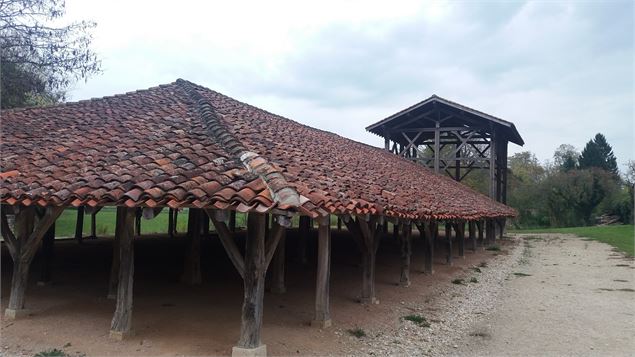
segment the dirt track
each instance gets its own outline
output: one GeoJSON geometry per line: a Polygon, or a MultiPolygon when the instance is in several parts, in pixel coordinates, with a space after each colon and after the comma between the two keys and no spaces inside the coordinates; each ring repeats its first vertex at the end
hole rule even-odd
{"type": "Polygon", "coordinates": [[[635,265],[632,259],[626,259],[607,245],[593,241],[562,235],[525,235],[523,258],[515,268],[501,292],[497,306],[490,314],[473,325],[470,334],[455,353],[461,355],[505,356],[514,355],[524,356],[537,355],[559,356],[564,355],[632,356],[635,352],[635,265]]]}

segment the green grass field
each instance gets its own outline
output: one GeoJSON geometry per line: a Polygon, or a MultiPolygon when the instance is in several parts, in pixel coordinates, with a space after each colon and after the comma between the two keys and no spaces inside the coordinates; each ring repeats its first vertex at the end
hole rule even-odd
{"type": "MultiPolygon", "coordinates": [[[[96,216],[96,232],[97,236],[110,236],[114,235],[115,227],[116,207],[104,207],[96,216]]],[[[57,220],[55,228],[57,238],[74,237],[77,217],[77,209],[66,209],[57,220]]],[[[168,222],[168,210],[164,208],[158,216],[150,220],[141,219],[141,228],[142,234],[153,234],[162,233],[167,234],[168,222]]],[[[187,225],[188,209],[184,209],[178,213],[177,224],[177,232],[182,233],[187,231],[187,225]]],[[[85,215],[83,225],[83,236],[89,236],[91,227],[91,215],[85,215]]],[[[236,227],[246,227],[246,215],[242,213],[236,213],[236,227]]],[[[337,223],[337,217],[331,214],[331,226],[335,227],[337,223]]],[[[297,228],[298,220],[297,216],[293,218],[293,226],[297,228]]],[[[214,230],[213,225],[210,225],[210,229],[214,230]]]]}
{"type": "Polygon", "coordinates": [[[525,230],[509,231],[516,233],[569,233],[574,234],[580,237],[584,237],[610,244],[611,245],[630,256],[635,256],[635,233],[633,225],[610,225],[608,226],[576,227],[564,228],[531,229],[525,230]]]}

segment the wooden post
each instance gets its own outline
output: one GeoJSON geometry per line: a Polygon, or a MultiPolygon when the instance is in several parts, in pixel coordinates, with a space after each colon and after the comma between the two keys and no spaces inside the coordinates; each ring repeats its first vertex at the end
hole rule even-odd
{"type": "Polygon", "coordinates": [[[137,211],[137,209],[133,208],[122,207],[122,219],[116,223],[121,223],[119,230],[121,233],[119,243],[119,258],[120,264],[119,269],[116,308],[111,324],[110,337],[114,339],[121,340],[133,334],[132,327],[133,293],[134,253],[134,246],[133,242],[134,234],[134,227],[137,211]]]}
{"type": "Polygon", "coordinates": [[[437,229],[436,223],[431,221],[424,221],[417,225],[420,235],[424,241],[424,262],[422,272],[429,274],[434,274],[433,265],[434,247],[434,243],[435,235],[434,230],[437,229]]]}
{"type": "Polygon", "coordinates": [[[299,263],[303,264],[307,264],[307,241],[309,238],[310,230],[310,226],[311,222],[309,216],[300,216],[299,220],[298,235],[298,244],[297,249],[298,251],[297,256],[299,263]]]}
{"type": "Polygon", "coordinates": [[[247,219],[247,235],[244,262],[245,269],[244,278],[244,298],[242,310],[240,337],[237,346],[233,348],[232,355],[257,355],[266,354],[266,345],[262,345],[261,340],[261,333],[263,309],[264,286],[266,269],[265,246],[265,225],[266,215],[257,213],[249,213],[247,219]]]}
{"type": "Polygon", "coordinates": [[[97,238],[96,231],[96,217],[97,211],[93,211],[91,214],[91,237],[92,239],[96,239],[97,238]]]}
{"type": "Polygon", "coordinates": [[[77,243],[82,243],[83,237],[83,232],[84,210],[84,206],[81,206],[77,207],[77,215],[75,231],[75,239],[79,242],[77,243]]]}
{"type": "MultiPolygon", "coordinates": [[[[392,236],[395,241],[400,241],[400,237],[399,232],[400,234],[400,228],[403,229],[403,225],[401,228],[400,225],[398,223],[394,223],[393,226],[393,231],[392,236]]],[[[387,224],[383,225],[386,227],[389,225],[387,224]]],[[[403,235],[403,230],[402,233],[403,235]]]]}
{"type": "Polygon", "coordinates": [[[494,243],[495,237],[495,233],[494,224],[492,219],[486,219],[486,223],[485,232],[486,236],[485,239],[485,243],[486,245],[490,245],[494,243]]]}
{"type": "Polygon", "coordinates": [[[452,227],[451,223],[446,223],[445,228],[445,232],[446,244],[447,252],[446,261],[448,265],[453,265],[452,256],[452,239],[451,235],[452,227]]]}
{"type": "Polygon", "coordinates": [[[338,216],[337,219],[337,228],[338,232],[341,232],[342,230],[342,222],[341,217],[338,216]]]}
{"type": "Polygon", "coordinates": [[[314,318],[310,325],[321,328],[326,328],[331,326],[329,299],[330,267],[331,244],[330,225],[330,216],[318,218],[318,240],[317,265],[316,288],[315,311],[314,318]]]}
{"type": "MultiPolygon", "coordinates": [[[[285,271],[286,249],[286,230],[284,230],[281,237],[276,250],[274,254],[272,264],[270,276],[271,281],[270,288],[270,292],[277,294],[282,294],[286,292],[285,281],[285,271]]],[[[271,240],[271,237],[267,238],[271,240]]]]}
{"type": "Polygon", "coordinates": [[[178,232],[178,217],[179,211],[178,209],[174,209],[173,227],[173,233],[175,236],[178,232]]]}
{"type": "Polygon", "coordinates": [[[465,256],[465,236],[464,234],[465,222],[460,220],[455,224],[455,228],[456,238],[458,244],[459,256],[460,257],[464,258],[465,256]]]}
{"type": "Polygon", "coordinates": [[[490,155],[489,162],[489,197],[495,200],[497,199],[497,183],[496,172],[498,148],[497,143],[495,130],[492,130],[491,133],[490,146],[489,151],[490,155]]]}
{"type": "Polygon", "coordinates": [[[236,211],[230,211],[229,214],[229,229],[231,232],[235,232],[236,230],[236,211]]]}
{"type": "Polygon", "coordinates": [[[141,224],[142,210],[141,208],[137,208],[135,214],[135,235],[137,236],[141,236],[141,224]]]}
{"type": "Polygon", "coordinates": [[[434,138],[434,170],[436,174],[440,173],[440,154],[441,156],[440,149],[440,123],[437,121],[435,125],[434,138]]]}
{"type": "Polygon", "coordinates": [[[484,225],[483,220],[477,220],[476,223],[478,231],[478,242],[480,246],[483,246],[484,244],[484,225]]]}
{"type": "Polygon", "coordinates": [[[188,215],[188,239],[185,262],[183,274],[181,280],[183,283],[191,285],[199,285],[202,283],[200,259],[201,254],[200,250],[201,240],[201,222],[203,218],[207,218],[202,216],[203,210],[190,207],[188,215]]]}
{"type": "Polygon", "coordinates": [[[126,207],[116,207],[116,218],[115,235],[113,241],[113,247],[112,262],[109,281],[107,297],[109,299],[116,299],[119,282],[120,253],[120,244],[119,244],[125,225],[124,221],[126,212],[126,207]]]}
{"type": "Polygon", "coordinates": [[[15,319],[19,317],[24,316],[29,313],[25,309],[25,295],[28,282],[28,275],[31,262],[44,235],[63,211],[63,207],[47,207],[43,216],[35,221],[36,209],[34,206],[25,207],[21,206],[12,208],[18,212],[15,213],[15,235],[9,225],[6,213],[8,209],[4,207],[0,210],[1,222],[1,230],[2,236],[12,258],[13,262],[13,267],[10,296],[8,305],[5,311],[5,315],[7,319],[15,319]]]}
{"type": "Polygon", "coordinates": [[[401,231],[401,235],[399,236],[401,244],[401,269],[400,280],[399,284],[404,287],[410,286],[410,276],[411,254],[411,229],[412,229],[410,224],[401,224],[399,225],[395,225],[397,232],[401,231]]]}
{"type": "Polygon", "coordinates": [[[41,272],[39,280],[36,285],[43,286],[50,284],[52,280],[52,273],[51,273],[54,256],[55,225],[55,223],[53,223],[46,232],[42,240],[41,250],[42,262],[41,272]]]}
{"type": "Polygon", "coordinates": [[[506,218],[501,218],[498,220],[500,229],[499,230],[499,239],[501,239],[503,238],[506,224],[506,218]]]}
{"type": "Polygon", "coordinates": [[[204,236],[208,236],[210,232],[210,225],[209,218],[201,211],[199,214],[199,218],[201,221],[201,234],[204,236]]]}
{"type": "Polygon", "coordinates": [[[382,236],[383,229],[381,224],[379,224],[379,217],[373,216],[367,221],[363,218],[351,219],[345,220],[348,229],[351,233],[361,249],[362,257],[362,266],[363,272],[361,302],[364,303],[378,304],[379,302],[375,294],[375,283],[376,253],[382,236]]]}
{"type": "Polygon", "coordinates": [[[472,251],[475,252],[477,248],[476,235],[476,226],[475,221],[469,221],[468,224],[469,234],[470,246],[472,251]]]}
{"type": "Polygon", "coordinates": [[[173,208],[169,208],[168,213],[168,235],[171,239],[174,235],[174,210],[173,208]]]}

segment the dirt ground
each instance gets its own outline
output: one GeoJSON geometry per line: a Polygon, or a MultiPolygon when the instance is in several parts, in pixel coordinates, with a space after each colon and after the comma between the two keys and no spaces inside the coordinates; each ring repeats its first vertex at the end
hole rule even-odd
{"type": "Polygon", "coordinates": [[[566,355],[631,356],[635,354],[635,265],[632,259],[625,259],[622,254],[614,251],[609,245],[565,235],[525,235],[523,256],[502,290],[497,307],[485,318],[474,324],[467,339],[455,353],[459,355],[506,356],[512,355],[523,356],[541,355],[558,356],[566,355]]]}
{"type": "MultiPolygon", "coordinates": [[[[310,248],[308,265],[297,264],[290,258],[287,264],[287,292],[283,294],[266,293],[263,334],[270,355],[475,355],[558,355],[567,354],[626,355],[633,351],[635,293],[627,289],[633,288],[635,269],[633,261],[625,260],[606,245],[576,238],[512,239],[501,242],[501,251],[467,251],[464,260],[455,256],[454,266],[444,265],[443,248],[437,250],[434,276],[417,273],[423,247],[414,239],[412,285],[408,288],[399,287],[399,247],[389,236],[383,239],[377,263],[377,285],[378,305],[362,305],[357,302],[361,285],[361,272],[355,246],[348,236],[334,232],[331,280],[331,312],[333,328],[322,330],[310,327],[313,310],[315,275],[314,251],[310,248]],[[424,314],[432,324],[429,328],[422,328],[402,319],[407,314],[424,314]],[[456,277],[467,279],[478,275],[478,283],[452,284],[456,277]],[[368,336],[357,339],[346,331],[356,328],[364,330],[368,336]],[[488,267],[478,274],[473,269],[479,265],[488,267]],[[519,277],[513,272],[529,274],[519,277]]],[[[203,285],[193,287],[179,283],[185,248],[183,238],[140,239],[135,244],[134,337],[120,343],[107,337],[115,303],[105,298],[111,257],[111,241],[107,239],[87,241],[80,245],[73,241],[57,242],[53,285],[41,287],[34,285],[40,270],[37,256],[31,271],[32,283],[27,292],[27,306],[33,314],[24,320],[2,322],[0,354],[30,356],[40,351],[58,347],[71,355],[104,356],[177,356],[228,355],[238,338],[243,285],[216,238],[210,236],[203,244],[203,285]]],[[[3,248],[2,257],[2,310],[6,307],[12,260],[3,248]]],[[[295,251],[293,231],[287,238],[289,256],[295,251]]]]}
{"type": "MultiPolygon", "coordinates": [[[[57,241],[52,286],[35,286],[40,270],[37,256],[31,271],[31,284],[27,292],[26,304],[33,316],[15,321],[2,321],[2,351],[7,355],[30,355],[47,349],[58,348],[72,354],[152,356],[175,355],[228,355],[239,336],[242,282],[217,239],[211,236],[203,241],[203,285],[187,286],[178,281],[183,264],[184,240],[179,238],[143,239],[136,241],[133,327],[136,333],[133,338],[119,343],[108,338],[115,301],[105,299],[112,251],[110,239],[86,240],[80,245],[73,241],[57,241]]],[[[412,285],[409,289],[397,286],[400,268],[398,244],[389,236],[383,239],[377,261],[377,294],[381,304],[368,306],[357,303],[361,286],[361,271],[355,245],[347,234],[333,233],[333,251],[331,278],[331,313],[333,327],[326,330],[312,328],[310,324],[313,314],[315,281],[314,240],[309,246],[309,265],[295,263],[290,256],[295,250],[293,245],[295,231],[288,234],[287,292],[281,295],[265,293],[263,340],[271,355],[309,355],[340,354],[351,345],[363,343],[349,336],[346,330],[358,327],[369,329],[389,328],[395,324],[394,309],[407,301],[429,299],[440,285],[448,285],[455,274],[493,255],[489,252],[467,253],[464,260],[455,256],[455,264],[451,267],[444,264],[443,247],[436,254],[435,274],[430,276],[415,271],[421,260],[423,247],[418,238],[414,240],[412,285]]],[[[5,249],[2,253],[2,310],[6,307],[10,282],[11,260],[5,249]]]]}

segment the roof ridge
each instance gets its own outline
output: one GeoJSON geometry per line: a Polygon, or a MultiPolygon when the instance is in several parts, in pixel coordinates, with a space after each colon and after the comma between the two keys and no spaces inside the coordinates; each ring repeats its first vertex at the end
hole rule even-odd
{"type": "Polygon", "coordinates": [[[257,153],[250,151],[235,137],[229,131],[221,119],[222,115],[218,114],[212,104],[195,89],[193,83],[182,79],[177,79],[176,84],[184,90],[189,98],[193,101],[201,119],[215,140],[234,158],[241,161],[244,166],[252,173],[260,177],[267,187],[271,194],[273,201],[283,206],[299,207],[301,204],[300,196],[296,189],[291,186],[284,177],[281,171],[268,162],[268,160],[257,153]]]}

